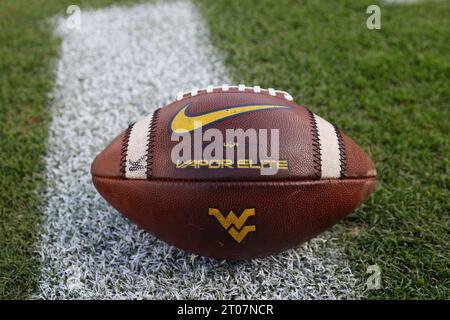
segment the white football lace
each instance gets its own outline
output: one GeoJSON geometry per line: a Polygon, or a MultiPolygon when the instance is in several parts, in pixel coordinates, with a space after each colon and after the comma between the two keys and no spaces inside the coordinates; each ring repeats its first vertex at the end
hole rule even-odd
{"type": "Polygon", "coordinates": [[[177,102],[178,101],[182,100],[185,96],[190,94],[191,97],[198,95],[201,90],[205,93],[211,93],[218,90],[225,92],[229,91],[229,89],[237,89],[242,92],[247,90],[251,90],[255,93],[259,93],[266,92],[271,96],[275,96],[279,94],[283,95],[286,100],[291,101],[294,99],[288,92],[272,89],[274,88],[263,89],[259,86],[247,87],[243,84],[239,84],[238,86],[229,85],[224,83],[222,86],[207,86],[206,89],[200,89],[194,88],[190,91],[186,92],[179,92],[176,97],[177,102]]]}

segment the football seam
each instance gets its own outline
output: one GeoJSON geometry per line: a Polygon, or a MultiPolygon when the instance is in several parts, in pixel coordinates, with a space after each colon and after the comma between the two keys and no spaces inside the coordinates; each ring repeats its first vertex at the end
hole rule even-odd
{"type": "Polygon", "coordinates": [[[314,163],[313,167],[315,170],[315,175],[319,180],[321,177],[322,172],[321,155],[321,147],[316,120],[315,120],[313,112],[307,108],[306,109],[309,113],[310,117],[310,121],[312,138],[313,154],[312,153],[313,159],[313,163],[314,163]]]}
{"type": "Polygon", "coordinates": [[[147,169],[146,173],[147,179],[151,178],[153,173],[154,148],[156,139],[156,133],[157,125],[159,118],[159,114],[160,108],[153,113],[151,122],[147,137],[147,169]]]}
{"type": "Polygon", "coordinates": [[[128,149],[129,139],[131,132],[132,129],[135,123],[132,123],[127,129],[124,136],[121,151],[120,170],[121,176],[122,178],[126,178],[126,171],[127,153],[128,149]]]}
{"type": "Polygon", "coordinates": [[[295,184],[302,183],[323,183],[342,182],[346,182],[368,180],[376,180],[376,176],[353,177],[349,178],[341,179],[306,179],[302,180],[298,179],[272,180],[224,180],[192,179],[186,179],[164,178],[140,179],[125,179],[118,177],[112,177],[104,176],[92,175],[93,178],[97,178],[111,180],[116,180],[133,182],[142,181],[166,182],[183,183],[191,183],[195,182],[206,183],[249,183],[272,184],[285,184],[291,183],[295,184]]]}

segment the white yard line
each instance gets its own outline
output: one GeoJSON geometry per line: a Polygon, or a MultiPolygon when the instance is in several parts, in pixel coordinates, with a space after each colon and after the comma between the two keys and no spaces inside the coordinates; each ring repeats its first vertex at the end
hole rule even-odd
{"type": "Polygon", "coordinates": [[[140,118],[175,97],[177,92],[211,84],[229,83],[222,61],[209,43],[206,28],[196,8],[190,2],[172,2],[163,4],[139,5],[131,8],[115,7],[82,13],[81,31],[64,30],[65,20],[59,20],[57,32],[62,38],[61,56],[57,68],[55,95],[47,161],[48,183],[43,230],[39,251],[43,263],[36,298],[188,298],[201,299],[224,298],[341,298],[354,296],[355,279],[343,255],[337,248],[330,233],[288,253],[265,259],[236,263],[221,262],[187,254],[163,243],[133,225],[106,203],[93,188],[89,171],[91,162],[97,153],[130,123],[140,118]]]}

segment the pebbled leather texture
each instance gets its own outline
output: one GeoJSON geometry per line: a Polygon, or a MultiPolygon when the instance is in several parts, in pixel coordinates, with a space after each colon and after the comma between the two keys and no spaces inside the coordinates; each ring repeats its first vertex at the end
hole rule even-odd
{"type": "Polygon", "coordinates": [[[124,141],[125,132],[123,132],[113,140],[108,147],[103,150],[95,159],[91,167],[91,171],[92,175],[102,176],[107,177],[121,177],[122,175],[121,169],[122,155],[122,149],[124,141]]]}
{"type": "Polygon", "coordinates": [[[333,225],[364,202],[375,187],[375,178],[359,179],[307,181],[249,182],[222,182],[162,180],[140,180],[136,181],[110,178],[94,177],[93,181],[97,189],[115,208],[137,224],[165,242],[194,253],[215,258],[232,260],[256,258],[277,253],[295,246],[310,239],[333,225]],[[238,216],[246,209],[255,208],[255,215],[246,219],[246,225],[256,225],[256,231],[249,233],[241,243],[236,242],[213,216],[208,215],[209,208],[218,208],[225,217],[231,210],[238,216]]]}
{"type": "Polygon", "coordinates": [[[342,174],[340,179],[320,179],[317,173],[317,159],[320,155],[314,145],[314,131],[311,124],[311,112],[306,108],[286,99],[280,94],[272,96],[267,93],[242,92],[231,88],[227,93],[217,90],[211,93],[201,93],[194,97],[186,96],[180,101],[176,101],[159,110],[152,126],[151,161],[147,172],[152,172],[146,180],[124,179],[121,168],[126,132],[121,133],[111,144],[96,157],[91,168],[94,185],[103,197],[128,218],[164,241],[193,253],[221,259],[247,259],[274,254],[297,245],[326,230],[362,204],[375,189],[376,168],[369,156],[345,134],[339,132],[342,174]],[[252,112],[220,121],[209,126],[223,131],[231,128],[280,129],[280,159],[288,160],[289,170],[279,170],[276,175],[261,175],[259,170],[194,168],[178,169],[171,161],[171,151],[176,142],[170,140],[170,123],[176,113],[190,103],[189,113],[195,115],[233,106],[262,104],[286,106],[290,108],[252,112]],[[219,210],[224,220],[208,213],[211,208],[219,210]],[[246,209],[254,209],[254,214],[239,220],[246,209]],[[236,218],[230,215],[231,210],[236,218]]]}

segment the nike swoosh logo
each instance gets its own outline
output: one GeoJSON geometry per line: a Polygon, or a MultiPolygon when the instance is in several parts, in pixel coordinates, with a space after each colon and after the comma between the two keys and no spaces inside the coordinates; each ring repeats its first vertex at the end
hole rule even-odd
{"type": "Polygon", "coordinates": [[[272,109],[287,109],[291,108],[287,106],[269,105],[251,105],[230,107],[197,115],[189,115],[187,111],[192,104],[188,104],[175,114],[175,115],[171,122],[170,127],[171,132],[179,134],[190,132],[202,127],[236,116],[238,116],[246,113],[272,109]]]}

